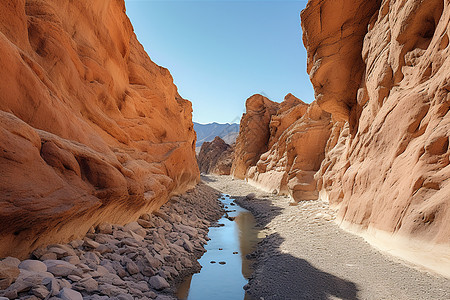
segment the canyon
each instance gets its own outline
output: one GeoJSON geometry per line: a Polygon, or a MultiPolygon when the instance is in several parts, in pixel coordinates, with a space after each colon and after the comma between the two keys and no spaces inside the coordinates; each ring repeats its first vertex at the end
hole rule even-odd
{"type": "MultiPolygon", "coordinates": [[[[450,114],[450,55],[449,51],[450,3],[440,0],[412,0],[340,1],[309,0],[301,15],[303,43],[307,51],[307,69],[315,91],[315,100],[308,104],[289,93],[280,104],[258,93],[247,99],[235,144],[229,145],[220,137],[197,140],[192,119],[192,103],[180,96],[169,71],[153,62],[136,37],[122,0],[93,1],[21,0],[0,3],[0,165],[0,259],[0,297],[17,298],[77,295],[74,299],[101,299],[131,296],[170,300],[183,277],[199,270],[198,258],[203,254],[209,228],[225,213],[219,202],[219,189],[256,214],[260,226],[268,235],[250,256],[256,259],[257,272],[245,288],[264,299],[277,299],[269,283],[273,277],[275,290],[291,291],[287,284],[301,288],[286,270],[306,281],[318,280],[297,293],[311,293],[321,299],[330,296],[356,298],[358,291],[353,274],[361,274],[361,285],[377,288],[389,286],[387,297],[397,296],[398,287],[382,275],[372,287],[369,256],[377,258],[385,275],[393,267],[406,279],[410,268],[397,267],[342,229],[361,236],[373,246],[443,276],[436,280],[418,272],[412,277],[440,290],[436,295],[447,296],[450,291],[444,289],[450,277],[450,114]],[[349,265],[351,247],[365,258],[349,265]],[[228,176],[200,177],[200,172],[228,176]],[[333,258],[346,252],[345,260],[333,258]],[[324,272],[311,266],[323,264],[324,272]],[[343,238],[334,245],[333,236],[343,238]],[[307,270],[312,277],[296,272],[307,270]],[[196,148],[203,142],[196,158],[196,148]]],[[[376,297],[365,289],[363,295],[376,297]]],[[[227,124],[237,131],[237,124],[227,124]]]]}

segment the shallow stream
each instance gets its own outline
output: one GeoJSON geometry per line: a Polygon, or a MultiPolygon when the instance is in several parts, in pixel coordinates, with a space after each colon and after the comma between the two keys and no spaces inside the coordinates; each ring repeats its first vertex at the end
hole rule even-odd
{"type": "Polygon", "coordinates": [[[188,277],[180,286],[177,293],[177,297],[184,300],[223,299],[250,299],[243,288],[248,282],[248,278],[252,275],[251,263],[245,256],[254,251],[259,239],[254,217],[249,211],[235,204],[231,198],[227,195],[223,195],[221,200],[224,205],[227,212],[217,223],[224,224],[219,227],[211,227],[208,235],[211,239],[205,247],[207,251],[198,262],[203,266],[200,272],[188,277]]]}

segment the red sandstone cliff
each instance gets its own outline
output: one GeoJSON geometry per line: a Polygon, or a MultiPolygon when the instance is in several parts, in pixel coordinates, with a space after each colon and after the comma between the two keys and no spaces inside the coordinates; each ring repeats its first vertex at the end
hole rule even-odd
{"type": "Polygon", "coordinates": [[[332,127],[330,115],[322,110],[314,101],[309,106],[289,93],[283,102],[278,104],[258,95],[250,97],[247,101],[247,111],[241,121],[241,130],[236,143],[235,158],[233,164],[234,176],[239,177],[243,174],[250,183],[271,192],[291,195],[295,201],[317,199],[318,195],[314,175],[319,169],[325,154],[325,147],[332,127]]]}
{"type": "Polygon", "coordinates": [[[204,142],[202,145],[197,159],[200,172],[207,174],[210,173],[220,175],[230,175],[231,168],[233,160],[233,147],[227,144],[218,136],[211,142],[204,142]]]}
{"type": "Polygon", "coordinates": [[[315,91],[318,104],[340,122],[335,123],[327,145],[325,158],[317,176],[321,197],[339,209],[340,220],[347,228],[364,232],[374,238],[374,244],[388,242],[393,249],[396,242],[423,254],[425,249],[433,251],[442,246],[441,263],[450,265],[449,249],[450,245],[450,177],[449,154],[450,118],[449,112],[450,70],[449,35],[450,6],[448,1],[437,0],[375,1],[328,1],[310,0],[301,16],[304,35],[303,40],[308,52],[308,68],[315,91]],[[432,244],[436,247],[423,246],[432,244]]]}
{"type": "Polygon", "coordinates": [[[231,175],[237,178],[244,179],[246,176],[248,168],[256,164],[261,154],[267,151],[270,134],[269,124],[272,116],[278,111],[279,104],[270,100],[262,95],[256,94],[246,100],[246,111],[243,115],[240,123],[239,134],[236,140],[234,155],[234,159],[231,171],[231,175]]]}
{"type": "Polygon", "coordinates": [[[0,152],[0,255],[22,256],[42,244],[67,240],[82,235],[93,225],[103,222],[124,223],[137,218],[143,211],[150,211],[162,205],[170,194],[181,192],[198,181],[199,175],[195,157],[195,135],[191,118],[191,104],[179,96],[169,71],[153,63],[137,40],[126,14],[123,0],[89,1],[21,0],[17,1],[3,1],[0,5],[0,152]]]}

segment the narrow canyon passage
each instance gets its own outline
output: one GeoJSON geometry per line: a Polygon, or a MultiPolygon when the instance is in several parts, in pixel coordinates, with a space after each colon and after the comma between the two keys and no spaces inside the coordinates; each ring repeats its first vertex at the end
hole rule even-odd
{"type": "Polygon", "coordinates": [[[265,193],[249,185],[245,181],[233,179],[227,176],[219,176],[207,175],[203,180],[212,187],[237,199],[238,203],[254,213],[257,221],[268,236],[262,241],[254,254],[255,262],[255,272],[249,283],[248,293],[256,299],[329,299],[450,299],[450,280],[426,272],[422,272],[407,266],[395,259],[384,255],[372,247],[361,238],[342,230],[333,222],[334,212],[328,208],[327,204],[320,201],[304,201],[295,206],[290,206],[290,199],[265,193]],[[255,199],[245,199],[249,193],[255,193],[255,199]]]}

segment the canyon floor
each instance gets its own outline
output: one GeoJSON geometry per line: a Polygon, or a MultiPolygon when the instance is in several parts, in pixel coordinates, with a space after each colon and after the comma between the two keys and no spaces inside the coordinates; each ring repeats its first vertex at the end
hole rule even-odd
{"type": "Polygon", "coordinates": [[[328,204],[321,201],[305,201],[293,206],[289,198],[270,194],[251,186],[244,181],[233,179],[228,176],[209,176],[202,176],[203,181],[212,187],[235,198],[237,203],[253,212],[260,227],[267,236],[259,244],[257,249],[252,255],[255,261],[254,266],[255,271],[246,289],[253,298],[262,300],[277,299],[399,299],[450,299],[450,280],[431,273],[420,271],[376,250],[360,237],[340,229],[334,221],[334,211],[328,208],[328,204]],[[252,192],[255,197],[247,197],[252,192]]]}

